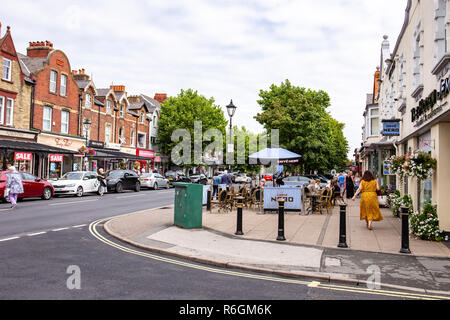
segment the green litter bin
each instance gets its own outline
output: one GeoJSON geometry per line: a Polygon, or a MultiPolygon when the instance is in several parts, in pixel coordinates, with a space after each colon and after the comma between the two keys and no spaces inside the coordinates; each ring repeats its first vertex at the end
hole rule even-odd
{"type": "Polygon", "coordinates": [[[188,229],[198,228],[202,228],[202,217],[203,195],[203,185],[199,184],[185,183],[172,183],[175,187],[174,224],[177,226],[188,229]]]}

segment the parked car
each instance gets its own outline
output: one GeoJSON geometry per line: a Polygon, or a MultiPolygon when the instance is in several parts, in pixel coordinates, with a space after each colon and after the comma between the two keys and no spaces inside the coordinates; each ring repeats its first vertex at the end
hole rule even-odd
{"type": "Polygon", "coordinates": [[[157,173],[143,173],[139,178],[139,182],[140,180],[141,187],[150,188],[156,190],[161,187],[164,188],[168,189],[170,186],[169,180],[165,178],[161,175],[157,173]]]}
{"type": "Polygon", "coordinates": [[[283,178],[283,181],[285,185],[303,185],[301,186],[309,185],[309,184],[311,180],[310,178],[303,176],[291,176],[283,178]]]}
{"type": "Polygon", "coordinates": [[[197,175],[193,175],[189,176],[190,182],[193,183],[197,183],[205,185],[207,184],[207,177],[203,174],[195,174],[197,175]]]}
{"type": "Polygon", "coordinates": [[[252,178],[246,174],[241,174],[237,176],[235,180],[236,183],[250,183],[252,182],[252,178]]]}
{"type": "MultiPolygon", "coordinates": [[[[47,200],[51,199],[54,195],[54,189],[52,185],[47,181],[43,179],[37,177],[29,173],[25,172],[19,172],[21,176],[23,184],[24,189],[24,193],[18,195],[18,199],[37,197],[41,197],[42,199],[47,200]]],[[[3,196],[5,192],[6,182],[7,182],[6,171],[0,171],[0,200],[3,202],[8,200],[4,199],[3,196]]]]}
{"type": "Polygon", "coordinates": [[[120,193],[124,190],[133,190],[139,193],[141,186],[139,179],[139,175],[135,172],[131,170],[113,170],[108,173],[106,180],[108,192],[113,191],[120,193]]]}
{"type": "Polygon", "coordinates": [[[189,183],[192,181],[181,171],[168,171],[165,173],[165,177],[168,179],[170,186],[174,186],[171,184],[174,182],[185,182],[189,183]]]}
{"type": "Polygon", "coordinates": [[[64,174],[61,178],[54,180],[50,180],[51,183],[54,189],[55,196],[58,195],[62,195],[66,194],[71,195],[75,195],[79,197],[83,196],[83,194],[93,192],[98,192],[99,187],[100,183],[97,178],[97,174],[95,172],[87,171],[74,171],[64,174]]]}

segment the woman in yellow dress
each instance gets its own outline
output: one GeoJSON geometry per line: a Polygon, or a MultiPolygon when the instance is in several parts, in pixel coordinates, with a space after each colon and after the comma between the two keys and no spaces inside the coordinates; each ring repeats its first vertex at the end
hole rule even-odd
{"type": "Polygon", "coordinates": [[[377,190],[380,190],[379,184],[370,171],[366,171],[363,176],[359,187],[352,199],[354,201],[359,194],[362,193],[360,203],[360,220],[366,220],[366,225],[369,230],[372,230],[372,221],[379,221],[383,220],[379,206],[377,194],[377,190]]]}

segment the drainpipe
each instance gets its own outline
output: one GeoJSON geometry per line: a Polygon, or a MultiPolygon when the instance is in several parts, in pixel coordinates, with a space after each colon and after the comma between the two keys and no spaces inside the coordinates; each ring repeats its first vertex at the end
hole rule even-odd
{"type": "Polygon", "coordinates": [[[34,129],[34,115],[35,97],[35,90],[36,80],[32,80],[31,87],[31,93],[30,110],[30,129],[34,129]]]}

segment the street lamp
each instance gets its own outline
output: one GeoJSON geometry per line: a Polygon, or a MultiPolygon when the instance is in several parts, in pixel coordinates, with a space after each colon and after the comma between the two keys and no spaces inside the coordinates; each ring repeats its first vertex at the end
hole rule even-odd
{"type": "MultiPolygon", "coordinates": [[[[232,99],[230,103],[230,104],[226,106],[228,114],[230,118],[230,136],[229,140],[228,153],[229,153],[233,152],[231,148],[232,144],[233,146],[232,137],[232,118],[234,115],[236,110],[236,106],[234,106],[232,99]]],[[[230,165],[230,172],[231,170],[231,163],[230,165]]]]}
{"type": "MultiPolygon", "coordinates": [[[[83,125],[85,134],[86,144],[86,149],[88,146],[88,133],[90,129],[91,123],[92,122],[88,119],[84,119],[86,120],[83,120],[83,125]]],[[[88,170],[87,166],[88,164],[88,159],[86,155],[85,160],[85,170],[88,170]]]]}

